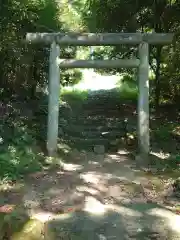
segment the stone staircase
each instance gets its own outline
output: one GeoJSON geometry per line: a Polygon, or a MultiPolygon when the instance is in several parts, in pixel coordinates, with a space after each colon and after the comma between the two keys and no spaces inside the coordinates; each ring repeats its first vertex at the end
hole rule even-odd
{"type": "Polygon", "coordinates": [[[135,130],[134,127],[130,126],[128,118],[126,118],[126,114],[123,105],[122,105],[120,109],[119,105],[115,105],[108,103],[108,99],[103,98],[102,100],[97,103],[97,99],[92,99],[87,102],[80,107],[77,107],[78,111],[71,110],[71,114],[66,115],[60,114],[59,129],[59,135],[60,141],[66,143],[73,148],[82,149],[90,151],[94,149],[95,146],[100,145],[104,145],[105,151],[116,150],[118,146],[122,144],[127,135],[127,133],[135,130]]]}

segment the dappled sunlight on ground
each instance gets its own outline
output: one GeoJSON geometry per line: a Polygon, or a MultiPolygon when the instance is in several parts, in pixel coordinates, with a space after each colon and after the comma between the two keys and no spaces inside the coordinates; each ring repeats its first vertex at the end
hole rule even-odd
{"type": "MultiPolygon", "coordinates": [[[[26,231],[30,235],[26,238],[29,240],[43,239],[43,236],[50,236],[47,240],[68,239],[84,239],[84,238],[96,240],[101,239],[118,239],[121,235],[123,240],[130,239],[150,240],[157,235],[156,239],[164,240],[167,235],[169,240],[179,239],[180,236],[177,229],[179,226],[179,216],[167,210],[163,204],[164,189],[158,186],[160,179],[156,176],[149,178],[147,174],[138,169],[125,150],[121,150],[116,154],[111,154],[97,155],[91,152],[82,152],[74,151],[76,158],[72,158],[73,150],[66,153],[70,159],[66,161],[61,159],[58,166],[58,158],[55,160],[56,164],[55,168],[34,174],[27,177],[23,190],[17,199],[15,194],[9,203],[25,207],[25,208],[31,220],[26,222],[19,233],[14,235],[13,240],[17,240],[24,239],[26,231]],[[32,232],[37,232],[36,237],[31,233],[32,232]],[[74,162],[77,158],[77,163],[74,162]]],[[[10,191],[6,194],[11,195],[10,191]]]]}
{"type": "Polygon", "coordinates": [[[113,205],[109,205],[108,204],[107,209],[112,210],[120,214],[121,214],[121,216],[137,217],[142,217],[143,215],[143,213],[139,212],[139,210],[130,209],[128,206],[122,206],[124,205],[120,206],[121,205],[111,204],[113,205]]]}
{"type": "Polygon", "coordinates": [[[163,151],[156,152],[152,151],[151,152],[152,155],[157,157],[161,159],[166,159],[170,157],[172,155],[170,153],[166,153],[163,151]]]}
{"type": "Polygon", "coordinates": [[[68,164],[64,163],[60,166],[63,166],[63,169],[67,171],[73,171],[82,170],[83,168],[83,166],[81,165],[76,164],[72,164],[68,163],[70,164],[66,163],[68,164]]]}
{"type": "Polygon", "coordinates": [[[153,208],[155,209],[148,210],[147,213],[148,214],[152,216],[155,216],[163,218],[172,229],[177,232],[180,233],[180,216],[173,213],[167,210],[158,208],[153,208]]]}
{"type": "Polygon", "coordinates": [[[180,233],[180,216],[175,215],[177,216],[172,217],[169,222],[170,227],[175,231],[179,233],[180,233]]]}
{"type": "Polygon", "coordinates": [[[97,214],[102,214],[106,212],[106,206],[99,201],[95,198],[90,196],[87,196],[85,199],[85,204],[83,210],[85,211],[96,215],[97,214]]]}

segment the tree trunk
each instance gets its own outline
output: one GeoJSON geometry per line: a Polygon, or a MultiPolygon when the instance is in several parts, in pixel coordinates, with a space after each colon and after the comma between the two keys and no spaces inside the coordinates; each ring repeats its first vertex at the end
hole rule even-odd
{"type": "Polygon", "coordinates": [[[156,64],[155,79],[155,107],[157,111],[159,108],[160,101],[161,89],[160,76],[160,72],[161,56],[162,46],[158,46],[156,52],[156,64]]]}
{"type": "Polygon", "coordinates": [[[29,73],[29,80],[28,82],[30,86],[30,97],[29,95],[30,99],[34,99],[34,98],[36,94],[37,78],[38,80],[37,73],[37,61],[36,57],[37,58],[36,54],[34,54],[30,68],[29,73]]]}
{"type": "Polygon", "coordinates": [[[33,76],[31,88],[31,99],[34,99],[36,94],[36,88],[38,79],[37,72],[37,62],[36,58],[34,58],[33,65],[33,74],[32,72],[33,76]]]}
{"type": "MultiPolygon", "coordinates": [[[[157,111],[159,108],[161,92],[160,74],[161,60],[162,46],[157,46],[156,51],[156,62],[155,79],[155,107],[157,111]]],[[[164,31],[161,20],[161,17],[163,13],[166,6],[166,0],[160,0],[162,1],[156,0],[154,0],[154,29],[156,33],[161,33],[164,31]]]]}

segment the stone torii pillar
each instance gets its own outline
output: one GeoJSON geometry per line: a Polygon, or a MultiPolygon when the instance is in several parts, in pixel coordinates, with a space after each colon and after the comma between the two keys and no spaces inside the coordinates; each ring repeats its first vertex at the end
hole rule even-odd
{"type": "Polygon", "coordinates": [[[50,51],[49,64],[49,91],[48,112],[48,117],[47,138],[47,148],[49,156],[53,156],[56,152],[57,148],[58,132],[59,112],[59,104],[60,84],[60,76],[59,65],[58,61],[60,53],[60,49],[59,45],[54,42],[51,45],[50,51]]]}
{"type": "Polygon", "coordinates": [[[145,42],[141,42],[139,46],[139,54],[140,64],[138,70],[138,89],[139,93],[138,102],[138,141],[140,153],[142,157],[147,155],[148,154],[149,154],[150,145],[149,126],[149,44],[145,42]]]}

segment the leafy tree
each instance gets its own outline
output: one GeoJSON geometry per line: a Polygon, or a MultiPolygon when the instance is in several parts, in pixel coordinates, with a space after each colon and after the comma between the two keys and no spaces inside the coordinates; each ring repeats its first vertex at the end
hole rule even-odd
{"type": "MultiPolygon", "coordinates": [[[[60,15],[62,11],[61,5],[57,4],[56,0],[36,0],[32,1],[28,0],[24,1],[11,0],[7,1],[2,1],[0,11],[0,23],[2,27],[2,30],[0,42],[0,47],[1,79],[0,86],[3,97],[6,95],[10,96],[17,95],[23,98],[27,98],[27,96],[32,99],[35,98],[37,85],[39,88],[47,85],[48,74],[49,48],[40,44],[32,45],[27,44],[24,42],[25,36],[27,32],[52,32],[65,31],[67,26],[65,26],[61,20],[60,15]]],[[[61,82],[62,84],[72,83],[76,81],[74,73],[68,73],[63,71],[61,78],[61,82]]],[[[66,55],[73,57],[76,51],[74,47],[69,53],[69,49],[63,49],[62,57],[66,57],[66,55]]]]}
{"type": "MultiPolygon", "coordinates": [[[[179,1],[175,0],[149,0],[145,1],[141,0],[115,0],[111,1],[107,0],[102,2],[101,0],[92,0],[86,2],[86,8],[83,13],[83,18],[86,23],[91,31],[96,32],[152,32],[163,33],[174,32],[179,36],[179,28],[180,18],[178,13],[180,9],[180,5],[179,1]]],[[[162,48],[162,46],[151,46],[150,53],[150,65],[153,72],[155,76],[154,83],[155,99],[156,107],[158,107],[160,99],[162,87],[161,85],[163,84],[162,79],[164,75],[165,68],[163,66],[171,63],[167,60],[167,53],[174,55],[175,51],[175,46],[177,47],[176,41],[169,47],[162,48]]],[[[109,53],[110,58],[116,57],[117,58],[125,56],[130,57],[133,53],[135,56],[135,51],[134,47],[131,48],[122,46],[118,46],[109,53]]]]}

